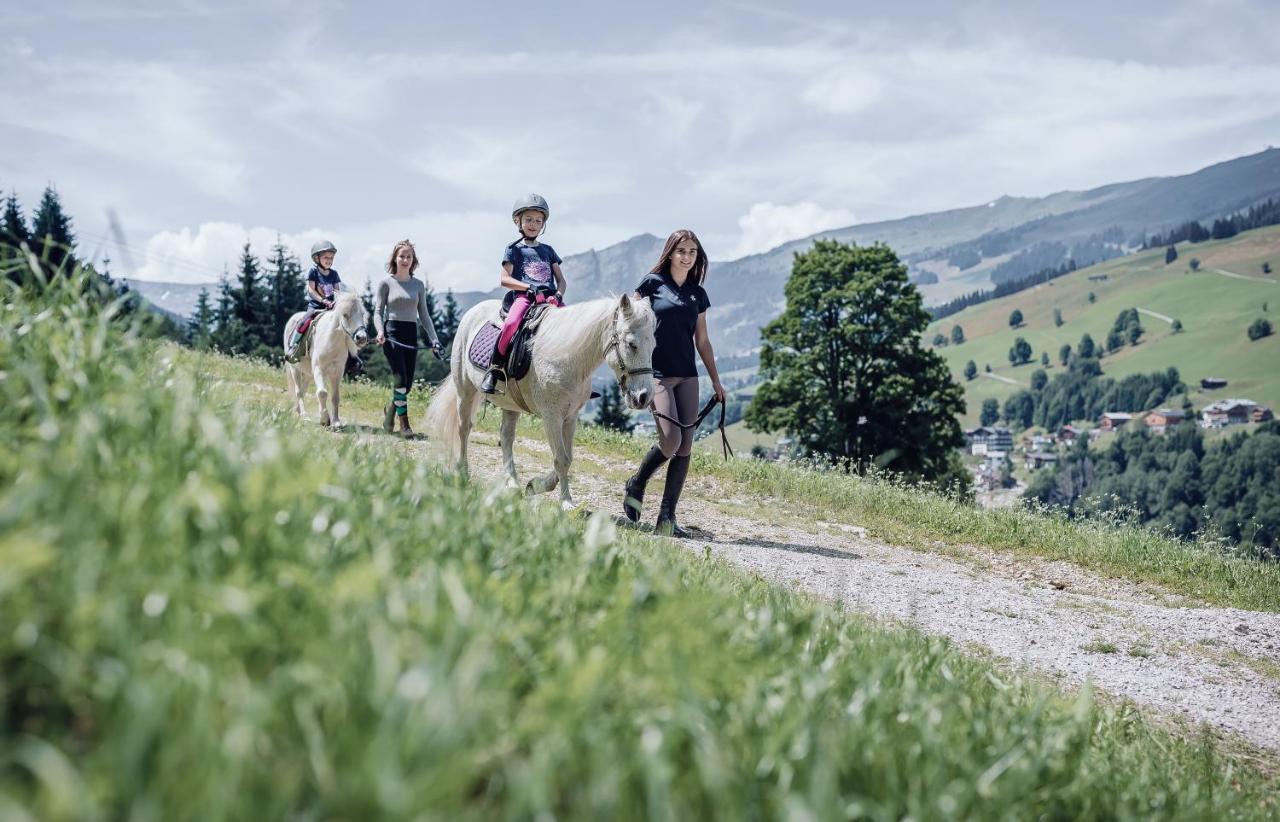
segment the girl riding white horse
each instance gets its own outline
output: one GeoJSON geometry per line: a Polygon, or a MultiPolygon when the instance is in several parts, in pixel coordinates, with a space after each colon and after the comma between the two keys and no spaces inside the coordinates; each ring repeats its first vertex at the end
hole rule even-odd
{"type": "Polygon", "coordinates": [[[467,357],[474,335],[489,321],[499,325],[499,300],[484,301],[466,312],[460,324],[451,356],[451,373],[431,401],[427,415],[427,430],[442,441],[465,475],[468,469],[467,444],[477,406],[485,398],[503,410],[500,438],[504,468],[512,485],[518,484],[513,448],[517,423],[521,412],[540,415],[554,459],[554,470],[529,482],[525,489],[531,493],[549,492],[559,486],[562,506],[572,507],[568,476],[578,415],[590,396],[592,373],[605,361],[618,379],[628,405],[634,409],[646,408],[653,395],[651,358],[655,343],[655,317],[647,301],[623,295],[550,310],[542,319],[533,346],[529,372],[521,380],[508,379],[505,394],[486,396],[479,391],[486,372],[472,364],[467,357]]]}
{"type": "MultiPolygon", "coordinates": [[[[297,362],[286,361],[285,366],[289,390],[294,395],[297,413],[305,419],[304,396],[309,382],[314,381],[321,425],[339,429],[345,426],[339,415],[339,387],[349,356],[356,356],[360,347],[368,343],[366,311],[358,296],[350,292],[340,292],[334,295],[334,305],[311,324],[309,341],[302,341],[297,362]]],[[[293,332],[306,313],[298,312],[292,316],[286,325],[283,339],[287,351],[293,338],[293,332]]]]}

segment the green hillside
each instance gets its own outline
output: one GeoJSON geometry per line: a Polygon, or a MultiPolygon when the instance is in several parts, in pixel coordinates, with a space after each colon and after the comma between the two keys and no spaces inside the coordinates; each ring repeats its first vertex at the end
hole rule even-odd
{"type": "Polygon", "coordinates": [[[1101,347],[1118,314],[1129,307],[1140,309],[1145,333],[1137,346],[1127,346],[1101,360],[1106,375],[1115,377],[1176,367],[1192,390],[1191,400],[1197,408],[1223,397],[1243,397],[1275,407],[1280,406],[1280,333],[1251,343],[1246,334],[1247,325],[1261,316],[1280,326],[1280,226],[1247,232],[1227,240],[1177,245],[1178,260],[1165,266],[1165,249],[1154,249],[1086,268],[1026,291],[972,307],[930,325],[926,340],[939,333],[949,336],[954,325],[961,325],[967,341],[939,349],[965,389],[968,406],[965,425],[976,425],[983,400],[992,396],[1002,401],[1020,387],[1027,387],[1044,351],[1050,355],[1049,377],[1059,370],[1058,353],[1064,342],[1075,346],[1086,332],[1101,347]],[[1019,335],[1032,344],[1033,362],[1013,368],[1007,353],[1019,335]],[[1229,379],[1227,389],[1201,391],[1198,380],[1209,375],[1229,379]],[[976,363],[980,376],[966,383],[962,370],[969,359],[976,363]],[[1023,312],[1024,324],[1015,330],[1007,323],[1014,308],[1023,312]],[[1154,314],[1181,321],[1184,331],[1175,334],[1169,323],[1154,314]],[[1054,327],[1054,308],[1061,310],[1064,325],[1054,327]],[[1200,271],[1191,272],[1190,259],[1200,259],[1200,271]],[[1270,265],[1271,274],[1261,272],[1264,262],[1270,265]],[[991,375],[983,374],[985,364],[991,364],[991,375]]]}

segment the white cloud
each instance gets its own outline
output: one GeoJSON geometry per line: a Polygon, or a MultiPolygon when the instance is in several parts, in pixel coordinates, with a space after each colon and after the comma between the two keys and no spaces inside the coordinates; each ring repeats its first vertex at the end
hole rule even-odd
{"type": "Polygon", "coordinates": [[[791,205],[776,205],[770,202],[760,202],[753,205],[748,213],[738,219],[741,235],[733,256],[740,257],[769,250],[791,240],[799,239],[821,231],[853,225],[856,221],[854,213],[844,209],[827,210],[812,202],[802,202],[791,205]]]}
{"type": "Polygon", "coordinates": [[[323,237],[329,239],[341,248],[343,238],[316,228],[295,234],[287,234],[268,227],[247,227],[235,223],[213,222],[203,224],[193,231],[189,226],[173,231],[162,231],[149,238],[142,249],[129,248],[127,254],[136,269],[131,275],[132,279],[186,283],[215,282],[226,269],[234,279],[241,253],[246,240],[250,243],[252,252],[263,262],[278,239],[308,266],[308,252],[312,243],[323,237]]]}
{"type": "Polygon", "coordinates": [[[877,75],[858,67],[840,66],[825,73],[806,88],[802,96],[805,101],[826,112],[843,115],[860,113],[878,101],[882,95],[884,83],[877,75]]]}

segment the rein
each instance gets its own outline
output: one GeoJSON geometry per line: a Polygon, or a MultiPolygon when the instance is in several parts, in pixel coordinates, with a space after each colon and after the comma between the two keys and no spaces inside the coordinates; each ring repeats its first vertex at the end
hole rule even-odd
{"type": "Polygon", "coordinates": [[[694,422],[686,424],[654,409],[651,405],[650,410],[656,418],[660,418],[669,422],[684,430],[697,428],[706,418],[718,403],[720,408],[718,427],[722,442],[722,452],[725,460],[735,455],[727,439],[725,425],[726,405],[717,397],[713,396],[704,406],[694,422]]]}

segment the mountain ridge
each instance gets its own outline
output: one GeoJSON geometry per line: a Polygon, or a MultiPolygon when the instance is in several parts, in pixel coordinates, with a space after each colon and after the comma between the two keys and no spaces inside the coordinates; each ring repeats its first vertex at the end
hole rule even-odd
{"type": "MultiPolygon", "coordinates": [[[[986,203],[827,230],[784,243],[768,251],[710,264],[707,288],[712,304],[708,321],[719,354],[748,354],[759,347],[759,328],[779,314],[784,305],[783,290],[795,254],[822,238],[862,244],[886,242],[910,269],[927,303],[934,304],[993,284],[993,275],[1007,279],[1027,274],[1047,260],[1074,258],[1082,266],[1131,252],[1144,236],[1192,219],[1206,220],[1280,195],[1280,149],[1268,148],[1261,152],[1215,163],[1188,174],[1137,179],[1080,190],[1063,190],[1040,197],[1004,195],[986,203]]],[[[647,232],[601,249],[592,249],[566,257],[563,266],[573,301],[629,291],[656,260],[664,240],[647,232]]],[[[154,292],[170,311],[185,314],[174,291],[188,287],[177,284],[130,282],[150,300],[154,292]]],[[[495,289],[454,293],[462,310],[502,292],[495,289]]],[[[191,305],[201,285],[193,287],[191,305]]]]}

